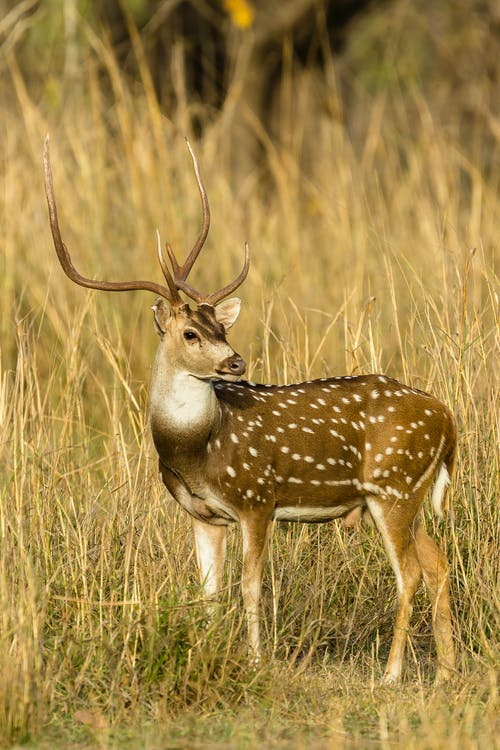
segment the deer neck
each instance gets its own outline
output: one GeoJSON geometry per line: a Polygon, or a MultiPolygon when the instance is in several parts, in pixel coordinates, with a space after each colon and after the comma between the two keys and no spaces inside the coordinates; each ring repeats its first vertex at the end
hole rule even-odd
{"type": "Polygon", "coordinates": [[[165,357],[160,347],[154,362],[152,374],[150,402],[151,406],[151,421],[153,438],[160,457],[166,465],[175,468],[177,464],[183,464],[206,456],[206,446],[210,439],[218,431],[221,421],[221,409],[211,381],[198,378],[188,372],[176,368],[168,357],[165,357]]]}

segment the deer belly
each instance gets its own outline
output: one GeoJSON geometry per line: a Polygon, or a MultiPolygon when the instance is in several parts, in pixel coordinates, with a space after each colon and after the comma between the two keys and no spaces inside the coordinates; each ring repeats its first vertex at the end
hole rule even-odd
{"type": "Polygon", "coordinates": [[[352,503],[349,505],[338,505],[331,507],[299,505],[292,505],[277,507],[273,513],[273,520],[282,521],[306,523],[317,523],[326,522],[342,516],[349,512],[353,507],[352,503]]]}

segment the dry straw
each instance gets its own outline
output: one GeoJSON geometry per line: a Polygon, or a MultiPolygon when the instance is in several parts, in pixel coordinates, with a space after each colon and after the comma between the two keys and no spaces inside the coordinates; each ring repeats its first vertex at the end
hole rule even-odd
{"type": "MultiPolygon", "coordinates": [[[[10,64],[11,95],[0,122],[2,153],[2,257],[0,411],[0,737],[4,743],[40,732],[46,724],[76,741],[89,731],[106,747],[110,728],[135,727],[145,748],[178,732],[194,741],[231,739],[231,746],[279,738],[280,732],[328,738],[328,747],[343,747],[371,737],[383,747],[492,747],[494,742],[495,661],[498,657],[498,289],[493,262],[500,232],[495,173],[483,174],[463,157],[458,144],[444,137],[417,96],[411,133],[395,135],[384,128],[384,99],[373,100],[364,141],[355,149],[342,124],[325,113],[315,124],[316,157],[305,172],[299,171],[303,115],[283,125],[291,129],[283,151],[261,138],[273,187],[231,184],[229,165],[217,158],[221,135],[213,127],[197,146],[214,219],[195,283],[213,289],[236,274],[246,238],[252,249],[252,267],[242,294],[245,308],[231,338],[248,361],[252,379],[288,382],[316,376],[382,370],[432,392],[451,406],[459,422],[460,451],[447,518],[431,531],[446,550],[450,563],[459,677],[450,691],[433,694],[429,601],[421,590],[413,614],[406,682],[399,691],[380,691],[376,686],[389,642],[396,587],[377,538],[370,529],[346,530],[334,522],[320,527],[277,526],[265,582],[266,660],[257,672],[248,664],[237,589],[240,572],[240,542],[231,536],[224,600],[213,621],[207,622],[197,582],[188,517],[168,500],[160,483],[148,426],[147,387],[155,342],[147,292],[113,296],[74,288],[59,268],[51,245],[43,193],[41,154],[44,133],[50,128],[63,231],[82,272],[101,278],[156,278],[155,227],[183,254],[198,225],[198,199],[182,135],[158,108],[145,68],[139,93],[129,90],[107,45],[92,36],[91,44],[108,74],[112,100],[89,62],[80,92],[54,118],[33,100],[13,59],[10,64]]],[[[390,122],[397,123],[399,102],[394,102],[390,122]]]]}

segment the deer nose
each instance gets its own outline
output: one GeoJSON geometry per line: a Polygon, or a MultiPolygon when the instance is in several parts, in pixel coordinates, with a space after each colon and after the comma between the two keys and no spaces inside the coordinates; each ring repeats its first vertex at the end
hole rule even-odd
{"type": "Polygon", "coordinates": [[[223,361],[218,369],[218,373],[223,374],[229,374],[237,376],[244,374],[246,367],[246,363],[239,354],[234,354],[223,361]]]}

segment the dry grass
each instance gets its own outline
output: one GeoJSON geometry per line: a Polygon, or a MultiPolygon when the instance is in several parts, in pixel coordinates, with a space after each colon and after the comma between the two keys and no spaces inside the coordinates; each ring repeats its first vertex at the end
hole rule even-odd
{"type": "Polygon", "coordinates": [[[61,275],[51,244],[42,187],[41,152],[45,130],[51,129],[54,176],[64,234],[82,271],[108,278],[159,278],[154,249],[156,225],[183,254],[198,231],[199,205],[188,156],[174,124],[162,115],[146,84],[132,97],[107,50],[93,39],[113,86],[109,95],[89,64],[81,93],[51,114],[45,100],[34,104],[13,59],[10,64],[11,88],[0,123],[3,172],[0,418],[2,480],[0,510],[0,743],[30,740],[28,747],[272,747],[491,748],[496,740],[496,669],[498,656],[498,286],[493,272],[500,230],[496,191],[500,173],[484,174],[461,155],[460,143],[444,138],[421,101],[411,131],[400,129],[396,148],[397,105],[388,124],[374,100],[363,142],[354,148],[341,123],[323,115],[315,125],[318,155],[307,175],[298,171],[304,117],[291,126],[287,152],[264,142],[273,187],[254,182],[231,185],[215,128],[197,147],[211,201],[213,225],[204,260],[196,270],[197,286],[211,288],[231,276],[241,262],[244,240],[250,240],[253,266],[242,293],[245,308],[232,340],[247,359],[252,379],[291,381],[312,376],[382,370],[434,392],[453,408],[459,422],[460,454],[451,496],[452,514],[438,525],[426,511],[426,522],[450,558],[458,664],[456,685],[435,691],[429,604],[423,590],[417,595],[404,686],[391,690],[377,687],[391,635],[395,588],[381,545],[370,529],[347,531],[335,523],[317,527],[278,526],[265,579],[266,661],[256,672],[247,661],[239,598],[240,550],[237,534],[231,536],[226,591],[214,621],[206,623],[193,558],[188,517],[168,500],[158,480],[147,415],[147,384],[155,343],[146,294],[106,295],[77,289],[61,275]]]}

